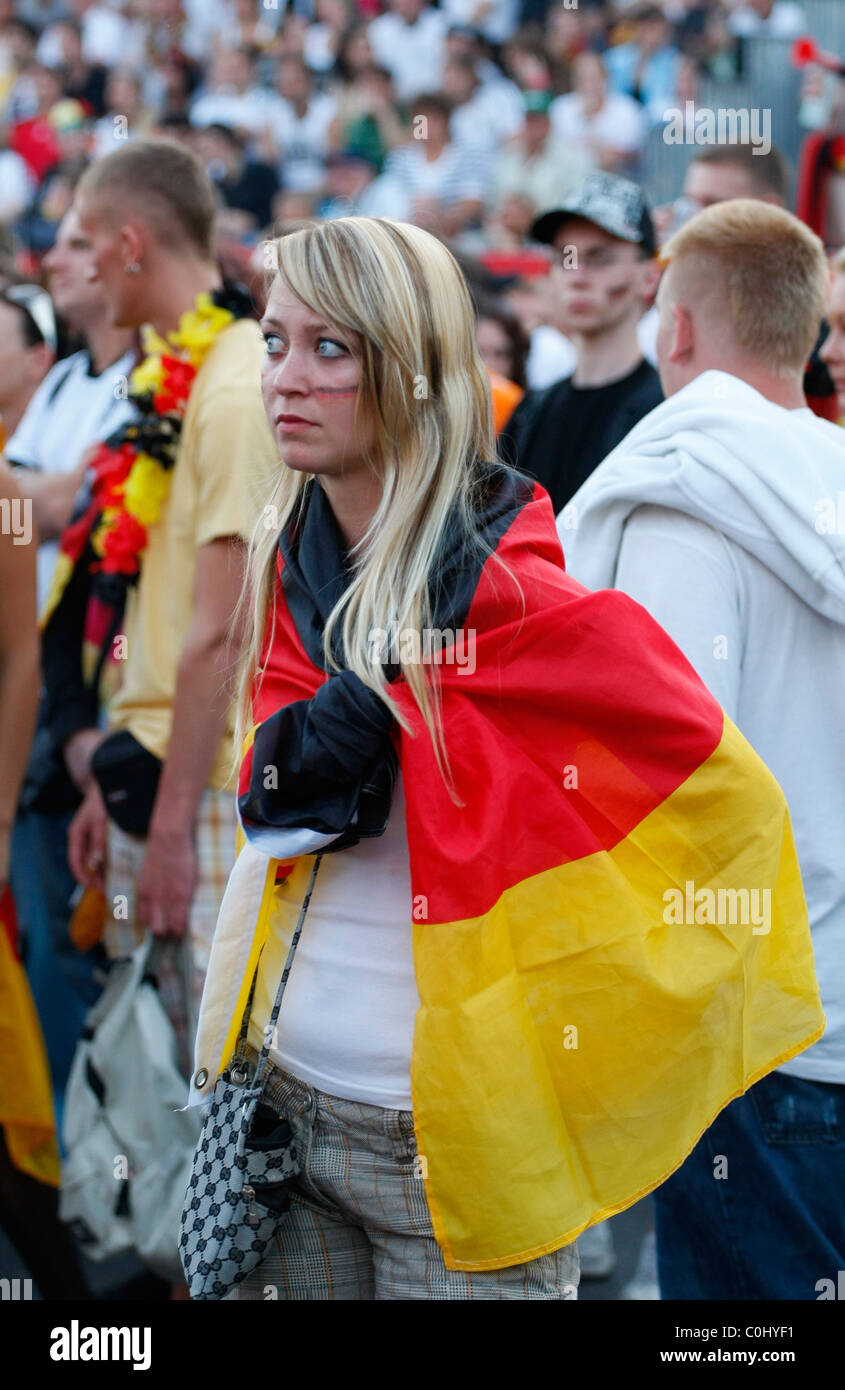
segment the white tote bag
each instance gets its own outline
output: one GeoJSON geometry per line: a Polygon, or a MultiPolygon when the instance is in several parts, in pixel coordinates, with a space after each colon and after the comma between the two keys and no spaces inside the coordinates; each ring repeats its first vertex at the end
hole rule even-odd
{"type": "Polygon", "coordinates": [[[184,1110],[188,1084],[177,1065],[175,1036],[154,984],[155,965],[161,950],[173,949],[182,953],[189,1011],[194,1014],[188,982],[188,940],[164,946],[149,934],[129,959],[112,964],[103,994],[89,1014],[75,1054],[67,1090],[62,1136],[67,1155],[63,1163],[60,1218],[71,1226],[87,1255],[98,1262],[133,1248],[154,1272],[174,1282],[184,1281],[178,1249],[180,1219],[201,1121],[195,1110],[184,1110]]]}

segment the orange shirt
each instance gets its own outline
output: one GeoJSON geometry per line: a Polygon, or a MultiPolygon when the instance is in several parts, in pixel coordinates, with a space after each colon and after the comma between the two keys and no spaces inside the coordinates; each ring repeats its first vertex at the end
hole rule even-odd
{"type": "Polygon", "coordinates": [[[524,395],[523,389],[504,376],[488,368],[491,385],[495,435],[499,435],[516,407],[524,395]]]}

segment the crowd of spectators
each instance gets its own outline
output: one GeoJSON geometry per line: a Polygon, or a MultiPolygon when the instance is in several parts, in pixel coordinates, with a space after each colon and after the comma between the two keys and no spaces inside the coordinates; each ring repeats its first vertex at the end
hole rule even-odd
{"type": "Polygon", "coordinates": [[[663,4],[599,0],[444,0],[438,8],[418,0],[366,0],[88,0],[0,0],[0,215],[6,255],[31,272],[51,245],[85,164],[139,133],[165,132],[199,151],[220,193],[220,237],[248,249],[268,226],[297,218],[364,213],[415,221],[473,254],[530,247],[530,225],[538,213],[561,202],[590,167],[638,176],[647,135],[671,104],[693,97],[701,77],[731,77],[742,63],[742,42],[760,31],[788,37],[802,32],[802,9],[788,0],[664,0],[663,4]]]}

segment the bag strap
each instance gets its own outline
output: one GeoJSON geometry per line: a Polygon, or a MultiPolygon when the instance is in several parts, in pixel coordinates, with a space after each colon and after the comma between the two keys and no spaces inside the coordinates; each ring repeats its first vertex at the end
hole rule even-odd
{"type": "MultiPolygon", "coordinates": [[[[305,895],[301,906],[298,920],[292,938],[271,1014],[264,1031],[264,1039],[253,1078],[251,1090],[257,1089],[268,1059],[272,1039],[274,1035],[284,993],[294,956],[299,940],[323,854],[318,852],[315,858],[305,895]]],[[[246,1033],[257,974],[256,970],[244,1018],[242,1039],[246,1033]]]]}

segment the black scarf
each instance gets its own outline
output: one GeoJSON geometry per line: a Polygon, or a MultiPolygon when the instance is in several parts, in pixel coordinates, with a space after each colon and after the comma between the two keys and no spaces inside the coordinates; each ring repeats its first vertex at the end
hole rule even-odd
{"type": "MultiPolygon", "coordinates": [[[[339,837],[325,848],[332,852],[385,833],[399,761],[391,738],[394,719],[386,704],[345,665],[339,628],[334,635],[332,654],[343,669],[329,677],[310,699],[293,702],[265,719],[256,729],[248,786],[242,789],[238,805],[244,825],[282,830],[306,829],[339,837]],[[276,787],[265,788],[266,768],[276,768],[276,787]]],[[[346,545],[321,485],[311,482],[299,525],[287,527],[279,542],[284,564],[282,581],[289,612],[307,654],[319,672],[327,671],[322,639],[326,620],[351,580],[346,545]]],[[[449,632],[463,627],[488,551],[467,541],[457,509],[452,510],[429,583],[433,627],[449,632]]],[[[494,548],[519,511],[531,498],[535,484],[511,469],[491,464],[478,464],[474,508],[476,529],[485,547],[494,548]]],[[[387,682],[399,678],[399,664],[384,665],[387,682]]]]}

